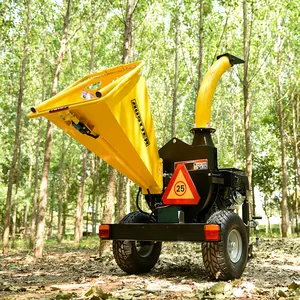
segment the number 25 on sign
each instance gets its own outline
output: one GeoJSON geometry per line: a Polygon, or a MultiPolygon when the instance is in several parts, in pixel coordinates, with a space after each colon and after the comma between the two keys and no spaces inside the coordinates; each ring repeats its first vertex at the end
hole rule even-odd
{"type": "Polygon", "coordinates": [[[175,194],[179,196],[183,196],[185,194],[186,190],[186,184],[182,181],[178,181],[177,183],[176,181],[174,188],[175,186],[175,194]]]}

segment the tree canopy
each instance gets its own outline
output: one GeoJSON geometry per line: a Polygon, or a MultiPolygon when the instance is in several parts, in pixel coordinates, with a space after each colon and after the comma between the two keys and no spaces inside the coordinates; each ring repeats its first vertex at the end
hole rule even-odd
{"type": "MultiPolygon", "coordinates": [[[[17,229],[24,226],[24,212],[27,205],[31,216],[35,189],[41,178],[46,134],[46,122],[39,123],[38,119],[30,120],[26,117],[31,107],[51,97],[53,79],[62,38],[67,1],[50,0],[46,1],[29,0],[25,1],[0,1],[0,177],[0,228],[4,225],[6,203],[10,169],[13,162],[12,200],[11,217],[15,209],[17,229]],[[23,96],[20,114],[20,130],[17,136],[20,140],[13,161],[19,93],[23,96]],[[20,80],[25,55],[24,89],[20,91],[20,80]],[[38,180],[35,184],[35,171],[38,180]]],[[[299,7],[297,0],[279,1],[270,0],[266,1],[252,0],[247,5],[248,27],[249,63],[248,75],[251,118],[250,130],[252,145],[253,169],[253,186],[261,192],[261,200],[268,210],[271,206],[274,213],[279,211],[282,197],[282,168],[280,138],[282,134],[286,147],[286,170],[289,219],[298,218],[299,186],[299,159],[300,77],[299,62],[300,34],[298,29],[299,7]],[[282,127],[279,126],[278,102],[282,102],[283,120],[282,127]],[[279,96],[278,91],[279,83],[281,91],[279,96]]],[[[147,62],[141,73],[146,79],[159,148],[172,138],[172,107],[175,88],[176,96],[175,136],[187,142],[191,141],[190,129],[194,126],[194,113],[198,90],[199,3],[185,0],[169,1],[140,0],[136,3],[132,34],[133,60],[143,60],[147,62]],[[176,79],[175,65],[178,69],[178,78],[176,79]]],[[[95,72],[122,63],[124,31],[127,1],[72,0],[65,53],[63,57],[58,84],[58,92],[90,72],[91,46],[92,38],[94,42],[93,62],[95,72]]],[[[245,144],[243,126],[243,67],[236,67],[222,77],[214,97],[212,111],[212,127],[217,129],[213,138],[218,151],[219,166],[245,169],[245,144]]],[[[74,223],[75,207],[82,174],[82,146],[70,138],[63,136],[60,130],[53,128],[53,139],[48,188],[48,199],[46,221],[48,232],[55,222],[58,210],[58,198],[63,197],[62,212],[64,216],[64,233],[67,234],[68,225],[74,223]],[[63,172],[61,176],[61,158],[64,151],[63,172]]],[[[243,59],[243,5],[238,1],[205,0],[203,6],[203,54],[202,75],[216,59],[217,55],[229,52],[243,59]]],[[[107,191],[108,167],[88,152],[86,170],[86,183],[84,197],[84,209],[87,223],[99,218],[107,191]]],[[[136,187],[131,187],[132,199],[136,187]]],[[[29,227],[29,218],[25,223],[29,227]]]]}

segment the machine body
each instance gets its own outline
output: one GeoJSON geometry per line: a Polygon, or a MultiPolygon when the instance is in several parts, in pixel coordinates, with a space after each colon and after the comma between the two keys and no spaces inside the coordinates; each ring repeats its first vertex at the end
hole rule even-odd
{"type": "Polygon", "coordinates": [[[194,136],[192,144],[188,144],[174,137],[158,151],[145,81],[139,74],[143,62],[138,62],[113,68],[84,77],[54,97],[31,109],[30,118],[44,116],[136,183],[140,188],[137,198],[137,211],[126,215],[119,224],[100,224],[99,229],[99,237],[104,240],[109,239],[113,240],[113,249],[115,258],[121,269],[128,273],[141,273],[151,271],[158,259],[163,241],[192,241],[201,242],[204,265],[211,277],[218,279],[240,278],[246,265],[249,245],[249,207],[247,198],[248,180],[243,171],[234,168],[224,169],[218,167],[217,151],[211,136],[215,130],[210,127],[210,113],[213,94],[219,79],[226,70],[236,64],[244,62],[240,59],[228,53],[218,57],[203,79],[197,99],[195,115],[195,127],[191,131],[194,136]],[[138,203],[140,194],[143,194],[150,212],[141,211],[138,203]],[[234,212],[242,204],[242,219],[234,212]],[[97,82],[99,87],[94,88],[97,82]]]}

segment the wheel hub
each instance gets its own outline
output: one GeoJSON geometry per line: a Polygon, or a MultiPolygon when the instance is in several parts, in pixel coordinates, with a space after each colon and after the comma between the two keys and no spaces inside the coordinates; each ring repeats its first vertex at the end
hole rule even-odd
{"type": "Polygon", "coordinates": [[[227,247],[228,255],[230,259],[233,263],[237,263],[240,259],[242,254],[242,241],[240,233],[235,229],[231,230],[228,236],[227,243],[227,247]]]}
{"type": "Polygon", "coordinates": [[[135,245],[136,249],[138,254],[142,257],[148,257],[152,252],[154,245],[154,243],[153,242],[137,241],[136,240],[135,245]]]}

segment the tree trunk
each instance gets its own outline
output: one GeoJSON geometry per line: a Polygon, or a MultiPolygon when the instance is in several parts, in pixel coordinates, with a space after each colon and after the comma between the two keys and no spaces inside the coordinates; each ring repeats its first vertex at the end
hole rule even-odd
{"type": "Polygon", "coordinates": [[[12,213],[12,225],[11,242],[11,248],[15,249],[15,240],[16,232],[17,214],[17,204],[18,186],[18,182],[15,186],[15,193],[13,198],[12,213]]]}
{"type": "Polygon", "coordinates": [[[116,221],[119,222],[123,216],[124,206],[124,187],[125,179],[123,175],[121,173],[119,177],[118,191],[117,204],[116,217],[116,221]]]}
{"type": "Polygon", "coordinates": [[[96,236],[96,223],[95,219],[96,211],[95,213],[96,209],[95,207],[96,205],[96,198],[95,198],[89,194],[89,203],[91,203],[92,209],[91,214],[92,236],[96,236]]]}
{"type": "Polygon", "coordinates": [[[269,232],[269,227],[268,224],[269,226],[268,221],[269,221],[267,217],[267,223],[265,225],[265,235],[268,236],[269,232]]]}
{"type": "Polygon", "coordinates": [[[139,0],[127,0],[126,13],[126,17],[124,25],[125,25],[124,32],[123,52],[123,56],[122,60],[123,64],[126,64],[130,62],[133,58],[133,24],[134,24],[133,20],[134,12],[139,0]]]}
{"type": "Polygon", "coordinates": [[[54,211],[54,196],[55,190],[54,186],[51,186],[51,190],[50,203],[50,217],[48,229],[47,239],[52,238],[53,234],[53,227],[54,211]]]}
{"type": "Polygon", "coordinates": [[[94,236],[98,233],[96,233],[98,220],[99,216],[99,210],[101,209],[100,204],[100,198],[98,195],[96,198],[95,211],[93,217],[94,218],[93,221],[93,234],[94,236]]]}
{"type": "Polygon", "coordinates": [[[203,55],[203,0],[199,0],[199,43],[198,62],[198,80],[197,89],[196,93],[198,94],[202,80],[202,73],[203,55]]]}
{"type": "MultiPolygon", "coordinates": [[[[94,63],[95,59],[94,58],[95,40],[96,32],[95,19],[95,15],[94,13],[91,17],[91,25],[92,29],[91,36],[91,40],[90,57],[90,64],[89,69],[90,73],[94,73],[94,63]]],[[[94,11],[96,10],[95,3],[95,1],[92,1],[92,6],[94,11]]]]}
{"type": "MultiPolygon", "coordinates": [[[[18,157],[17,166],[17,170],[15,170],[15,193],[13,197],[13,205],[12,224],[12,232],[11,236],[12,244],[12,248],[15,248],[15,241],[17,226],[17,217],[18,199],[18,195],[20,180],[21,167],[20,150],[21,150],[19,146],[17,157],[18,157]]],[[[20,138],[20,144],[21,146],[22,127],[21,127],[19,132],[20,138]]]]}
{"type": "MultiPolygon", "coordinates": [[[[85,228],[86,236],[87,238],[89,234],[89,210],[87,210],[86,218],[86,222],[85,226],[86,224],[85,228]]],[[[88,201],[87,205],[88,203],[87,207],[90,208],[91,203],[90,198],[90,194],[88,197],[88,201]]]]}
{"type": "Polygon", "coordinates": [[[92,220],[92,231],[93,235],[96,235],[97,223],[99,208],[99,202],[100,198],[97,194],[98,187],[100,183],[99,180],[99,170],[102,163],[102,159],[101,161],[95,154],[92,154],[92,172],[91,176],[92,180],[92,201],[93,205],[92,220]]]}
{"type": "Polygon", "coordinates": [[[268,235],[272,236],[272,231],[270,217],[267,217],[267,223],[268,231],[268,235]]]}
{"type": "MultiPolygon", "coordinates": [[[[278,107],[279,128],[280,138],[281,155],[282,171],[282,192],[281,211],[281,215],[282,219],[281,228],[282,237],[287,237],[288,220],[287,219],[287,169],[286,146],[285,136],[284,119],[284,112],[282,100],[282,87],[281,64],[281,49],[282,43],[280,34],[278,33],[277,38],[278,47],[277,58],[278,73],[277,78],[278,107]]],[[[279,18],[277,23],[279,33],[280,32],[280,20],[279,18]]]]}
{"type": "Polygon", "coordinates": [[[47,133],[45,145],[44,162],[42,171],[42,175],[40,187],[40,194],[37,215],[37,225],[35,241],[34,252],[35,258],[42,258],[44,242],[45,220],[47,204],[47,199],[48,191],[47,187],[48,181],[48,175],[49,171],[51,154],[52,140],[52,127],[49,120],[47,123],[47,133]]]}
{"type": "Polygon", "coordinates": [[[126,186],[126,214],[129,214],[131,210],[130,208],[131,206],[131,180],[129,179],[127,179],[126,186]]]}
{"type": "Polygon", "coordinates": [[[14,182],[16,164],[18,160],[18,156],[20,145],[20,133],[21,127],[22,107],[23,97],[25,82],[26,66],[27,60],[28,44],[28,40],[30,24],[30,10],[31,0],[28,0],[27,5],[27,20],[25,34],[25,38],[23,48],[23,57],[21,65],[20,81],[19,88],[18,100],[17,105],[17,112],[15,132],[13,151],[13,155],[9,172],[6,202],[3,237],[3,254],[8,255],[9,242],[10,222],[10,211],[12,194],[12,190],[14,182]]]}
{"type": "MultiPolygon", "coordinates": [[[[34,185],[33,199],[32,206],[31,221],[30,232],[30,240],[29,245],[31,249],[34,247],[36,231],[37,215],[37,209],[38,191],[39,169],[40,146],[42,132],[43,126],[43,121],[42,117],[39,117],[38,129],[38,133],[36,142],[35,157],[35,162],[34,185]]],[[[46,49],[44,46],[44,49],[42,59],[43,70],[42,79],[42,100],[45,100],[46,88],[46,49]]]]}
{"type": "Polygon", "coordinates": [[[288,232],[292,234],[294,234],[294,214],[293,209],[289,209],[288,212],[289,219],[288,223],[289,227],[288,232]]]}
{"type": "Polygon", "coordinates": [[[174,76],[173,99],[172,108],[171,129],[171,138],[175,137],[176,135],[176,116],[178,100],[178,94],[179,74],[179,61],[178,57],[179,51],[179,25],[180,27],[179,18],[179,8],[177,5],[177,10],[175,28],[175,52],[174,71],[175,69],[174,76]]]}
{"type": "Polygon", "coordinates": [[[237,109],[236,106],[236,102],[235,100],[232,104],[232,117],[231,121],[232,129],[232,136],[233,152],[234,164],[234,168],[237,168],[238,160],[238,151],[237,140],[238,142],[237,134],[237,130],[236,113],[237,109]]]}
{"type": "MultiPolygon", "coordinates": [[[[50,164],[52,145],[52,126],[49,120],[47,123],[47,128],[44,159],[40,189],[39,205],[38,209],[36,237],[35,243],[35,247],[34,252],[35,258],[42,258],[44,242],[45,221],[45,217],[47,205],[48,181],[48,176],[50,164]]],[[[53,81],[52,88],[52,97],[58,92],[58,84],[62,63],[66,48],[71,7],[72,0],[68,0],[66,13],[63,26],[62,37],[60,44],[60,48],[56,64],[56,68],[53,81]]]]}
{"type": "Polygon", "coordinates": [[[62,211],[62,216],[63,214],[62,221],[62,235],[64,236],[66,235],[66,231],[67,215],[67,211],[68,213],[67,207],[67,203],[65,202],[63,202],[62,211]]]}
{"type": "Polygon", "coordinates": [[[244,29],[243,33],[244,55],[244,61],[245,59],[244,68],[243,88],[244,102],[244,128],[245,134],[246,156],[246,174],[248,179],[249,185],[249,189],[247,192],[247,198],[249,202],[250,206],[250,214],[255,215],[255,204],[253,200],[252,189],[252,151],[250,129],[250,116],[251,112],[249,94],[248,70],[249,60],[249,42],[248,31],[247,8],[247,0],[243,0],[243,17],[244,29]]]}
{"type": "Polygon", "coordinates": [[[66,133],[62,132],[62,140],[60,164],[60,172],[59,183],[58,202],[58,218],[57,237],[57,242],[60,243],[61,243],[63,237],[62,230],[62,211],[63,191],[63,185],[64,171],[64,167],[65,147],[65,134],[66,133]]]}
{"type": "Polygon", "coordinates": [[[79,187],[77,202],[76,213],[75,227],[74,238],[74,246],[78,246],[81,239],[82,239],[83,233],[83,218],[84,198],[84,186],[86,174],[86,168],[87,152],[87,148],[84,148],[83,153],[82,165],[81,174],[81,179],[79,187]]]}
{"type": "MultiPolygon", "coordinates": [[[[117,171],[110,166],[108,166],[108,184],[107,195],[104,207],[103,206],[103,211],[101,223],[105,224],[113,222],[112,221],[113,211],[115,200],[115,194],[117,171]]],[[[106,240],[101,240],[99,250],[99,255],[100,257],[103,253],[103,252],[109,249],[110,242],[106,240]]]]}
{"type": "Polygon", "coordinates": [[[292,99],[292,106],[293,128],[293,145],[294,158],[295,180],[295,224],[296,230],[295,230],[298,236],[299,236],[300,232],[299,233],[300,230],[298,222],[299,214],[299,208],[300,188],[300,167],[298,162],[299,152],[299,148],[298,150],[299,145],[298,136],[298,127],[300,115],[299,108],[300,107],[299,102],[299,93],[297,99],[293,91],[291,97],[292,99]]]}
{"type": "MultiPolygon", "coordinates": [[[[287,171],[286,152],[285,131],[283,122],[284,118],[284,113],[282,105],[282,101],[280,98],[278,105],[279,128],[280,132],[281,157],[282,169],[282,193],[281,210],[282,224],[281,222],[282,232],[282,237],[287,237],[287,230],[288,226],[287,219],[287,171]]],[[[278,83],[278,93],[279,99],[281,96],[281,86],[279,82],[278,83]]]]}
{"type": "Polygon", "coordinates": [[[25,241],[27,237],[27,227],[28,215],[29,205],[27,202],[26,205],[24,207],[23,219],[22,226],[24,229],[22,237],[25,241]]]}
{"type": "MultiPolygon", "coordinates": [[[[34,189],[32,207],[31,219],[30,236],[30,248],[34,248],[33,247],[35,241],[36,229],[37,206],[38,192],[39,166],[40,146],[40,142],[42,131],[42,117],[40,117],[39,120],[38,134],[36,143],[35,156],[35,164],[34,185],[34,189]]],[[[45,81],[45,75],[43,78],[43,94],[42,99],[46,98],[45,97],[45,84],[44,79],[45,81]]]]}

